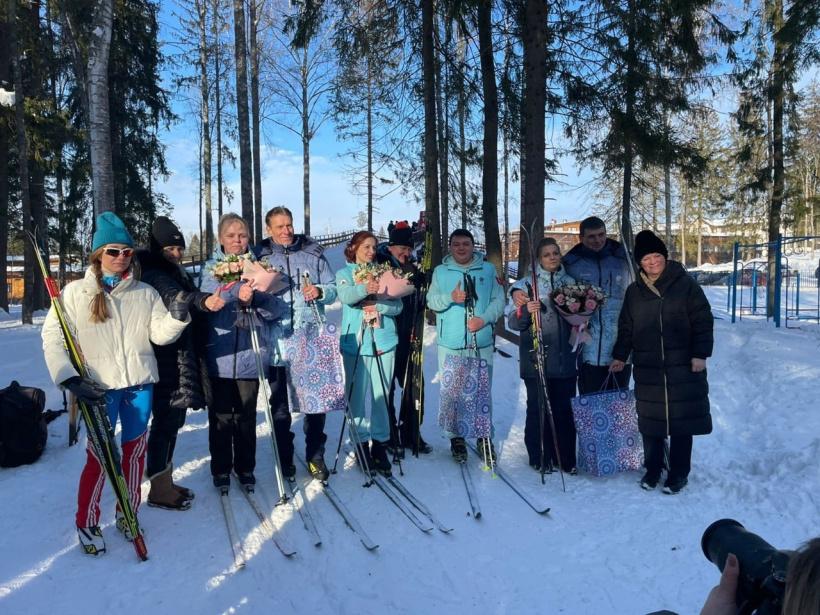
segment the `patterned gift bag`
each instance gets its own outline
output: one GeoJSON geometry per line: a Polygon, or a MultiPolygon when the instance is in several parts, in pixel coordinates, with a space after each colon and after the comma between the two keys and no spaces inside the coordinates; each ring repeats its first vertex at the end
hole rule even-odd
{"type": "Polygon", "coordinates": [[[444,431],[466,438],[491,437],[491,422],[490,409],[491,395],[488,363],[485,359],[448,355],[444,362],[440,384],[440,403],[438,424],[444,431]]]}
{"type": "Polygon", "coordinates": [[[642,442],[638,429],[634,393],[630,390],[613,390],[580,396],[572,399],[572,407],[578,438],[578,468],[596,476],[606,476],[621,472],[641,469],[643,462],[643,453],[642,442]]]}
{"type": "Polygon", "coordinates": [[[313,326],[305,327],[294,332],[284,343],[284,357],[289,370],[288,387],[291,411],[309,414],[320,414],[338,410],[343,411],[346,404],[343,366],[339,352],[339,341],[335,334],[335,325],[328,324],[321,330],[313,326]]]}

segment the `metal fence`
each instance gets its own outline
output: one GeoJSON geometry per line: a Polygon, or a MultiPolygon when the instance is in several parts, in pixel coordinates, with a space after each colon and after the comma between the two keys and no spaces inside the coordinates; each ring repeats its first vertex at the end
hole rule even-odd
{"type": "Polygon", "coordinates": [[[777,241],[757,244],[734,243],[732,273],[728,281],[730,288],[727,307],[731,312],[732,323],[746,315],[765,316],[772,319],[776,326],[797,327],[801,321],[812,321],[820,325],[820,286],[817,281],[820,274],[820,236],[780,237],[777,241]],[[774,275],[774,284],[769,285],[769,278],[774,275]]]}

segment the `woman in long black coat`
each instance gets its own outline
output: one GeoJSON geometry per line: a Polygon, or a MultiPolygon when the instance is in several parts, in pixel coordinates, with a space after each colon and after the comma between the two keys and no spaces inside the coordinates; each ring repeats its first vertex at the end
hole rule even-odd
{"type": "Polygon", "coordinates": [[[693,435],[710,434],[712,427],[708,395],[706,359],[711,356],[713,347],[713,319],[710,305],[699,285],[688,275],[680,263],[668,260],[668,252],[664,243],[650,231],[643,231],[636,235],[634,257],[640,268],[639,279],[628,287],[619,319],[618,336],[613,352],[612,372],[620,372],[631,353],[634,368],[635,392],[640,431],[644,441],[646,473],[641,481],[641,487],[650,491],[656,487],[661,477],[665,437],[670,437],[670,469],[663,488],[665,493],[676,494],[687,485],[690,470],[693,435]]]}
{"type": "Polygon", "coordinates": [[[149,250],[138,252],[142,281],[154,287],[166,305],[179,296],[189,303],[193,322],[174,343],[166,346],[154,346],[160,380],[155,384],[153,394],[153,414],[148,438],[146,473],[152,484],[147,500],[147,505],[174,510],[188,510],[194,495],[191,490],[172,482],[172,461],[178,430],[184,425],[187,408],[200,409],[206,407],[209,382],[204,363],[204,349],[196,341],[205,339],[202,329],[202,313],[220,310],[225,303],[221,298],[199,291],[188,274],[180,265],[185,246],[184,237],[170,219],[160,216],[153,223],[149,250]]]}

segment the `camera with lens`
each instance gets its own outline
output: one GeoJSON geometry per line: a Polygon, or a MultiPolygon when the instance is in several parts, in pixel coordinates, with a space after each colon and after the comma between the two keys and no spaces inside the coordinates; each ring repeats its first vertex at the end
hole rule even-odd
{"type": "Polygon", "coordinates": [[[759,536],[747,530],[742,524],[732,519],[722,519],[713,523],[705,530],[701,542],[702,549],[706,557],[722,571],[729,553],[735,554],[739,564],[739,575],[737,593],[735,599],[739,615],[745,615],[755,613],[759,615],[778,615],[781,611],[785,592],[787,571],[792,551],[778,550],[759,536]]]}

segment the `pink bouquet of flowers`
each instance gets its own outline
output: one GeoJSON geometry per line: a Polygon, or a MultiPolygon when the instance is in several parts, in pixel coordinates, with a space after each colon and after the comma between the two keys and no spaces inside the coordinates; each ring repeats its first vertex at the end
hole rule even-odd
{"type": "Polygon", "coordinates": [[[558,313],[572,326],[569,342],[573,347],[573,352],[582,344],[592,339],[587,331],[589,319],[596,310],[606,302],[606,295],[601,288],[587,284],[574,284],[564,286],[554,289],[550,295],[558,313]]]}
{"type": "Polygon", "coordinates": [[[413,293],[415,289],[410,280],[411,273],[405,273],[401,269],[393,268],[387,263],[380,264],[372,263],[359,264],[353,274],[354,282],[358,284],[367,283],[371,278],[379,283],[378,295],[382,298],[394,299],[403,297],[413,293]]]}
{"type": "Polygon", "coordinates": [[[379,285],[379,295],[388,298],[396,299],[410,295],[416,290],[410,279],[411,273],[406,273],[399,269],[389,268],[381,274],[378,279],[379,285]]]}

